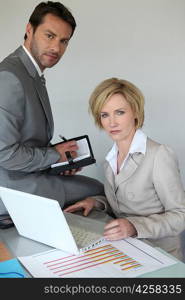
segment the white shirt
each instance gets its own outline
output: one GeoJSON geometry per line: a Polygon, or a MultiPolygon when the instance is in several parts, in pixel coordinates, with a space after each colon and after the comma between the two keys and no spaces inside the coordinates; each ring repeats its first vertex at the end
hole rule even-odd
{"type": "MultiPolygon", "coordinates": [[[[146,151],[146,143],[147,137],[144,132],[140,129],[137,129],[134,136],[128,152],[127,155],[122,163],[121,168],[120,166],[120,171],[124,166],[129,156],[129,154],[137,153],[141,153],[145,155],[146,151]]],[[[116,144],[115,142],[112,148],[107,155],[105,159],[107,160],[111,167],[115,176],[117,173],[117,164],[118,148],[116,144]]]]}
{"type": "Polygon", "coordinates": [[[36,61],[35,60],[25,46],[24,45],[22,46],[24,50],[27,54],[31,60],[35,67],[40,77],[43,73],[40,68],[36,61]]]}

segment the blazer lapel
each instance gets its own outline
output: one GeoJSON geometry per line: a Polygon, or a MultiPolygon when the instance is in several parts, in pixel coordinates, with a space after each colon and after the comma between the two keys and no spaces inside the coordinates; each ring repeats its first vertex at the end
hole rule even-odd
{"type": "Polygon", "coordinates": [[[112,170],[112,169],[107,161],[105,163],[105,169],[104,167],[105,171],[105,176],[107,180],[111,186],[114,191],[115,191],[115,176],[112,170]]]}
{"type": "Polygon", "coordinates": [[[115,188],[117,189],[119,185],[129,179],[134,173],[137,169],[140,164],[144,158],[144,155],[141,153],[135,153],[131,155],[130,155],[125,165],[118,175],[115,176],[115,188]]]}
{"type": "Polygon", "coordinates": [[[15,52],[16,55],[18,55],[28,72],[31,77],[33,78],[35,87],[39,96],[39,100],[40,100],[47,119],[49,126],[48,131],[48,135],[49,139],[51,139],[53,135],[54,127],[53,118],[50,103],[47,91],[45,87],[43,85],[40,78],[38,73],[34,65],[22,47],[21,45],[15,52]]]}
{"type": "Polygon", "coordinates": [[[53,134],[54,129],[54,125],[52,113],[49,99],[48,94],[46,88],[47,87],[44,87],[38,74],[37,75],[34,79],[35,81],[35,86],[40,99],[42,105],[48,121],[50,129],[48,132],[49,136],[50,134],[49,138],[51,138],[53,134]]]}

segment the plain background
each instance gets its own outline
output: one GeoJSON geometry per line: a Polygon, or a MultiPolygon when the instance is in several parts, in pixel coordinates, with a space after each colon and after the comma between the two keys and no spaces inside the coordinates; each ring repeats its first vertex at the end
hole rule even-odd
{"type": "MultiPolygon", "coordinates": [[[[68,138],[85,134],[89,135],[94,153],[98,164],[84,168],[81,173],[100,179],[103,183],[103,159],[113,143],[103,132],[96,128],[91,117],[88,113],[88,99],[95,86],[101,81],[110,77],[117,77],[129,80],[139,87],[144,94],[146,99],[144,132],[152,138],[173,148],[177,155],[184,185],[185,183],[185,137],[184,132],[185,98],[185,78],[184,74],[185,66],[185,0],[76,0],[65,0],[60,1],[72,11],[77,23],[77,28],[65,54],[58,65],[51,69],[46,70],[45,74],[55,123],[55,131],[53,142],[59,141],[58,135],[62,134],[68,138]]],[[[42,1],[28,0],[9,0],[1,1],[0,21],[1,41],[0,61],[22,43],[26,25],[35,6],[42,1]]]]}

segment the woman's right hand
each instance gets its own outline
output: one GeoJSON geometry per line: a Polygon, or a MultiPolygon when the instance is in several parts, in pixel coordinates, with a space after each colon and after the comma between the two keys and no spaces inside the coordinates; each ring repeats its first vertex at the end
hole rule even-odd
{"type": "Polygon", "coordinates": [[[90,211],[94,208],[96,204],[96,200],[90,197],[87,198],[78,202],[73,205],[71,205],[64,209],[64,212],[68,212],[72,213],[78,211],[83,210],[83,215],[86,216],[90,213],[90,211]]]}

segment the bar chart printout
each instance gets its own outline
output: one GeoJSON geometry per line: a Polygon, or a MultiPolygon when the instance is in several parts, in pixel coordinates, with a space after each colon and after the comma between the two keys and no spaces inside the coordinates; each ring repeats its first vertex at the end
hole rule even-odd
{"type": "Polygon", "coordinates": [[[95,266],[101,274],[105,276],[105,272],[108,271],[106,264],[109,263],[108,267],[111,265],[113,269],[116,273],[119,271],[126,271],[130,269],[136,269],[142,266],[141,264],[121,251],[120,251],[110,244],[108,244],[85,252],[83,255],[77,256],[68,256],[62,259],[54,261],[49,261],[44,263],[50,271],[56,274],[60,277],[64,277],[68,275],[72,275],[72,273],[78,273],[87,272],[91,278],[91,273],[94,271],[95,266]]]}
{"type": "Polygon", "coordinates": [[[68,254],[60,250],[53,250],[41,253],[26,257],[19,258],[27,270],[31,273],[33,277],[51,277],[66,278],[87,277],[91,278],[96,277],[122,277],[120,278],[129,277],[136,277],[140,275],[175,263],[175,261],[151,247],[135,239],[129,238],[129,239],[108,243],[110,242],[104,242],[100,245],[79,255],[68,254]]]}

